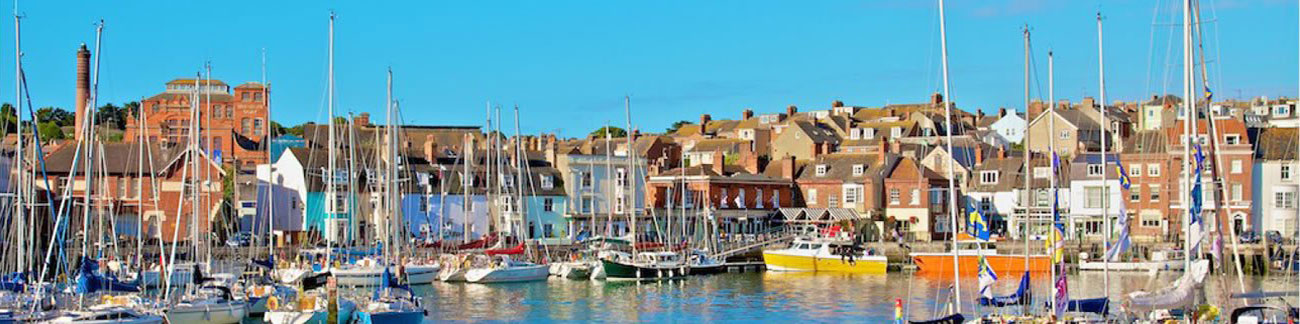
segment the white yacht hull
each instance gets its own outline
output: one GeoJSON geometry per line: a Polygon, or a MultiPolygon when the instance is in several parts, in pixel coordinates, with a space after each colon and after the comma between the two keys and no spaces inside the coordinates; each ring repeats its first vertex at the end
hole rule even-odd
{"type": "Polygon", "coordinates": [[[285,311],[272,311],[265,313],[263,318],[265,322],[276,324],[297,324],[320,323],[326,323],[328,312],[317,312],[313,311],[309,312],[285,311]]]}
{"type": "Polygon", "coordinates": [[[575,280],[588,280],[592,275],[592,269],[593,267],[586,263],[574,262],[563,262],[559,263],[554,263],[550,265],[550,274],[558,277],[575,280]]]}
{"type": "Polygon", "coordinates": [[[456,269],[449,269],[446,271],[442,271],[438,276],[438,280],[444,282],[465,282],[468,269],[462,268],[456,269]]]}
{"type": "Polygon", "coordinates": [[[407,265],[405,268],[408,284],[415,285],[430,284],[437,279],[441,268],[437,265],[407,265]]]}
{"type": "Polygon", "coordinates": [[[343,286],[355,287],[376,286],[381,284],[384,268],[374,268],[337,269],[332,271],[333,275],[336,279],[338,285],[343,286]]]}
{"type": "Polygon", "coordinates": [[[524,266],[514,266],[498,268],[480,268],[472,269],[466,272],[465,277],[466,281],[474,283],[496,283],[517,282],[538,281],[545,280],[549,275],[549,266],[545,265],[528,265],[524,266]]]}
{"type": "Polygon", "coordinates": [[[240,322],[247,314],[247,303],[240,301],[214,305],[177,306],[167,310],[166,314],[167,322],[172,323],[234,324],[240,322]]]}
{"type": "MultiPolygon", "coordinates": [[[[1184,261],[1149,261],[1145,262],[1110,262],[1108,266],[1110,271],[1135,271],[1139,272],[1162,271],[1182,271],[1184,268],[1184,261]]],[[[1099,261],[1082,261],[1079,265],[1079,270],[1084,271],[1102,271],[1106,269],[1107,265],[1099,261]]]]}
{"type": "MultiPolygon", "coordinates": [[[[178,286],[193,283],[193,271],[187,268],[185,269],[178,268],[169,275],[170,286],[178,286]]],[[[143,286],[151,288],[157,288],[163,286],[160,272],[156,270],[149,270],[141,273],[140,279],[143,286]]]]}

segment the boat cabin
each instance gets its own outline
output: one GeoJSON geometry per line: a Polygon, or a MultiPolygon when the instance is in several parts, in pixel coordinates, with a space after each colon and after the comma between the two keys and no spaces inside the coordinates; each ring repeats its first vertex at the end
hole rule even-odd
{"type": "Polygon", "coordinates": [[[673,265],[682,263],[682,259],[680,254],[673,252],[643,252],[638,254],[637,253],[636,262],[641,263],[645,263],[665,265],[673,265]]]}

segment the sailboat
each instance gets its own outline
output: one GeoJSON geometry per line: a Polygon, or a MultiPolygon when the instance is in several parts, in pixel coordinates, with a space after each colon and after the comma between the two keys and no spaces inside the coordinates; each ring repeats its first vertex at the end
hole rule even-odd
{"type": "MultiPolygon", "coordinates": [[[[489,266],[469,269],[465,274],[466,281],[473,283],[495,283],[536,281],[545,280],[549,275],[549,265],[535,263],[511,257],[513,255],[522,255],[527,252],[525,235],[526,231],[522,228],[516,228],[516,235],[521,243],[511,248],[491,249],[484,253],[493,259],[489,266]]],[[[518,127],[519,111],[517,105],[514,111],[516,140],[514,146],[515,152],[513,162],[515,163],[514,182],[518,186],[511,186],[507,185],[502,187],[516,187],[513,198],[508,202],[513,204],[506,212],[518,215],[521,221],[506,220],[506,227],[510,227],[517,222],[522,227],[528,222],[523,221],[527,214],[523,201],[524,190],[528,187],[524,178],[527,156],[523,149],[518,127]]]]}

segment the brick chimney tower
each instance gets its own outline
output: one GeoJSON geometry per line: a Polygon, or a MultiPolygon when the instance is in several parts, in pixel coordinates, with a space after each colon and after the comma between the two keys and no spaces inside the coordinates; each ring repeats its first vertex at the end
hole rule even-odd
{"type": "Polygon", "coordinates": [[[85,117],[85,110],[89,99],[90,91],[90,76],[89,65],[91,54],[84,42],[76,53],[76,71],[75,124],[74,139],[81,140],[83,123],[85,117]]]}

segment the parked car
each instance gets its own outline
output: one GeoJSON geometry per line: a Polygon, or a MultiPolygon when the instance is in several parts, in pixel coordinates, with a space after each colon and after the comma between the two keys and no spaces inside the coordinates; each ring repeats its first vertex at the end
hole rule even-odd
{"type": "Polygon", "coordinates": [[[1255,232],[1251,231],[1245,231],[1239,238],[1240,242],[1246,244],[1254,244],[1260,242],[1260,238],[1255,232]]]}
{"type": "Polygon", "coordinates": [[[252,237],[251,233],[237,233],[226,240],[226,245],[232,247],[246,247],[251,245],[252,237]]]}

